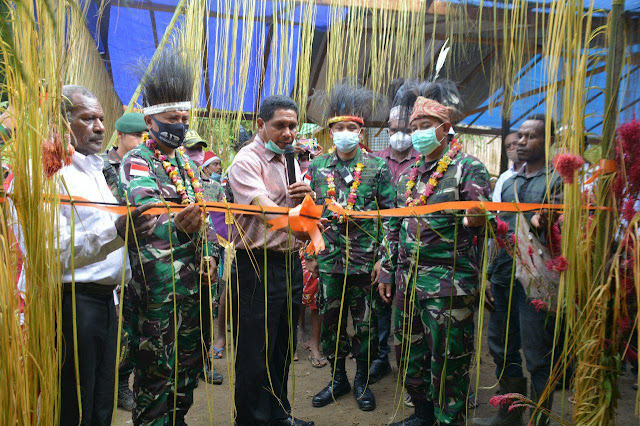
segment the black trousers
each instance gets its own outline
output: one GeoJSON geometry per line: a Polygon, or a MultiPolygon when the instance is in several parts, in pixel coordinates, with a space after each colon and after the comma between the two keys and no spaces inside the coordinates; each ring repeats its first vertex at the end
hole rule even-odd
{"type": "Polygon", "coordinates": [[[236,423],[240,425],[265,425],[274,420],[286,419],[290,414],[291,409],[287,394],[287,385],[289,368],[293,355],[291,348],[296,346],[295,331],[300,312],[302,292],[302,270],[298,253],[286,254],[268,251],[266,267],[264,263],[264,252],[260,250],[252,252],[260,270],[255,270],[249,256],[250,252],[238,250],[231,283],[233,298],[226,303],[232,303],[238,336],[237,345],[235,399],[237,412],[236,423]],[[266,269],[266,319],[265,316],[265,267],[266,269]],[[291,281],[288,289],[287,278],[290,270],[291,281]],[[267,335],[265,335],[265,319],[267,326],[267,335]],[[294,341],[290,342],[290,335],[294,341]]]}
{"type": "MultiPolygon", "coordinates": [[[[117,342],[117,321],[113,294],[95,295],[76,293],[77,346],[79,370],[79,384],[81,392],[82,425],[107,425],[111,423],[113,404],[117,342]]],[[[74,355],[73,316],[72,297],[71,293],[65,292],[63,296],[62,305],[63,363],[61,373],[61,406],[60,425],[78,425],[79,419],[74,355]]]]}

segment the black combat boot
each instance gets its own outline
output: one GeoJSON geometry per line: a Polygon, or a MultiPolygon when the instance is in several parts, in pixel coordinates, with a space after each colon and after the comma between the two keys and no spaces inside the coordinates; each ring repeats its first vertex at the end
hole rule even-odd
{"type": "Polygon", "coordinates": [[[326,387],[314,396],[312,400],[313,407],[322,407],[332,403],[338,398],[349,393],[351,389],[346,373],[345,366],[345,358],[337,359],[333,362],[334,366],[330,371],[332,375],[335,367],[335,375],[326,387]]]}
{"type": "Polygon", "coordinates": [[[370,411],[374,410],[376,406],[375,398],[369,387],[368,376],[369,369],[366,361],[357,361],[357,368],[354,380],[353,392],[359,407],[363,411],[370,411]]]}
{"type": "MultiPolygon", "coordinates": [[[[510,410],[508,406],[501,406],[493,416],[488,418],[475,418],[471,421],[474,426],[521,426],[526,407],[518,407],[510,410]]],[[[521,378],[503,377],[500,381],[500,394],[502,395],[512,393],[517,393],[526,396],[527,388],[527,379],[523,377],[521,378]]]]}
{"type": "Polygon", "coordinates": [[[415,407],[415,413],[402,421],[390,424],[389,426],[433,426],[436,422],[434,410],[434,406],[432,401],[414,401],[415,407]]]}
{"type": "MultiPolygon", "coordinates": [[[[535,407],[530,410],[532,415],[530,420],[529,425],[536,426],[548,426],[550,423],[550,418],[548,414],[551,411],[553,402],[553,391],[546,400],[541,403],[541,407],[536,411],[535,407]]],[[[535,390],[534,386],[532,381],[530,388],[532,401],[537,405],[539,403],[540,397],[535,390]]]]}

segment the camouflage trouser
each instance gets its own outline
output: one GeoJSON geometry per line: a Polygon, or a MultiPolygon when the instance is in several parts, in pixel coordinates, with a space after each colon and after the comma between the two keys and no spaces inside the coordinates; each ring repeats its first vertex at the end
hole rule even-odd
{"type": "Polygon", "coordinates": [[[131,356],[135,369],[134,385],[135,407],[133,413],[134,424],[155,425],[173,425],[174,399],[175,394],[175,407],[176,423],[185,416],[193,401],[193,391],[198,383],[198,376],[202,369],[202,351],[200,321],[200,304],[199,295],[197,294],[177,300],[176,322],[174,323],[173,302],[151,305],[143,310],[134,311],[131,316],[131,356]],[[176,330],[177,323],[177,349],[175,344],[176,330]],[[177,381],[175,365],[177,355],[177,381]]]}
{"type": "Polygon", "coordinates": [[[371,361],[377,359],[378,351],[377,319],[372,306],[372,297],[371,278],[369,274],[347,275],[345,287],[345,274],[320,274],[321,309],[322,317],[321,345],[324,355],[329,358],[345,358],[351,351],[354,358],[360,361],[371,361]],[[351,312],[352,319],[355,332],[350,341],[346,330],[349,311],[351,312]],[[344,292],[344,303],[342,311],[342,320],[338,326],[344,292]],[[336,355],[336,339],[338,339],[338,347],[336,355]]]}
{"type": "Polygon", "coordinates": [[[394,339],[402,373],[406,369],[406,388],[414,401],[429,400],[434,403],[436,417],[441,424],[464,424],[466,413],[466,397],[469,384],[468,372],[473,349],[474,322],[473,311],[474,296],[464,296],[445,298],[416,299],[412,307],[408,294],[405,302],[404,295],[397,294],[396,303],[394,339]],[[408,340],[403,340],[403,334],[410,336],[408,340]]]}

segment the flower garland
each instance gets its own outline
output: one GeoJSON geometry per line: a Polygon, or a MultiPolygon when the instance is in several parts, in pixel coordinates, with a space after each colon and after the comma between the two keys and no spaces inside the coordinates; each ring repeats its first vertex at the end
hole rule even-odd
{"type": "MultiPolygon", "coordinates": [[[[357,163],[355,168],[353,177],[354,181],[351,186],[349,194],[347,198],[347,203],[346,210],[353,210],[355,204],[357,199],[357,190],[361,183],[361,174],[364,167],[364,163],[357,163]]],[[[327,175],[327,182],[328,186],[327,195],[329,197],[333,200],[331,201],[337,202],[335,198],[336,194],[335,179],[333,173],[327,175]]],[[[340,224],[345,220],[341,215],[339,219],[340,224]]]]}
{"type": "Polygon", "coordinates": [[[423,155],[419,156],[417,161],[412,167],[410,178],[406,185],[406,189],[404,195],[406,198],[406,204],[411,207],[425,205],[428,199],[433,193],[435,188],[453,160],[462,148],[461,144],[456,141],[452,141],[448,151],[440,160],[435,171],[431,175],[425,188],[419,198],[414,199],[412,196],[412,191],[415,186],[418,175],[418,169],[421,165],[423,160],[423,155]]]}
{"type": "MultiPolygon", "coordinates": [[[[156,142],[147,136],[144,141],[147,147],[154,152],[154,155],[157,160],[161,162],[165,171],[175,186],[178,193],[182,197],[181,204],[188,204],[193,201],[188,194],[183,180],[181,177],[178,169],[170,163],[168,157],[159,150],[156,142]]],[[[197,203],[204,203],[203,192],[201,185],[189,163],[183,147],[175,149],[183,164],[183,167],[190,179],[190,181],[197,203]]]]}

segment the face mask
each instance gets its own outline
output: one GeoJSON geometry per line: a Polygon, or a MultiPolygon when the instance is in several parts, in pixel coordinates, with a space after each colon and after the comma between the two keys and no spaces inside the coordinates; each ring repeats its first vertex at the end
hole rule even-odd
{"type": "Polygon", "coordinates": [[[185,152],[190,159],[197,165],[195,166],[201,167],[201,166],[204,161],[204,150],[201,148],[192,148],[190,149],[185,149],[185,152]]]}
{"type": "Polygon", "coordinates": [[[358,145],[359,141],[359,134],[354,132],[346,131],[341,131],[343,132],[333,133],[333,143],[339,151],[345,153],[349,153],[353,151],[358,145]]]}
{"type": "Polygon", "coordinates": [[[213,172],[210,175],[210,179],[215,181],[220,182],[221,180],[221,174],[220,174],[213,172]]]}
{"type": "Polygon", "coordinates": [[[406,134],[402,132],[398,132],[390,136],[390,146],[397,151],[401,152],[409,149],[412,145],[412,140],[411,135],[406,134]]]}
{"type": "Polygon", "coordinates": [[[151,117],[158,127],[158,131],[151,130],[152,135],[160,142],[171,149],[175,149],[179,147],[183,144],[185,136],[189,126],[181,122],[172,124],[160,122],[152,116],[151,117]]]}
{"type": "Polygon", "coordinates": [[[300,166],[301,170],[305,170],[308,169],[311,163],[311,161],[303,161],[305,162],[300,162],[300,166]]]}
{"type": "Polygon", "coordinates": [[[277,146],[273,141],[269,140],[265,145],[265,148],[272,152],[276,154],[284,154],[284,150],[277,146]]]}
{"type": "Polygon", "coordinates": [[[441,143],[444,138],[439,141],[436,136],[436,129],[440,127],[440,126],[428,129],[414,131],[411,135],[411,140],[414,148],[423,155],[427,156],[437,149],[441,143]]]}

